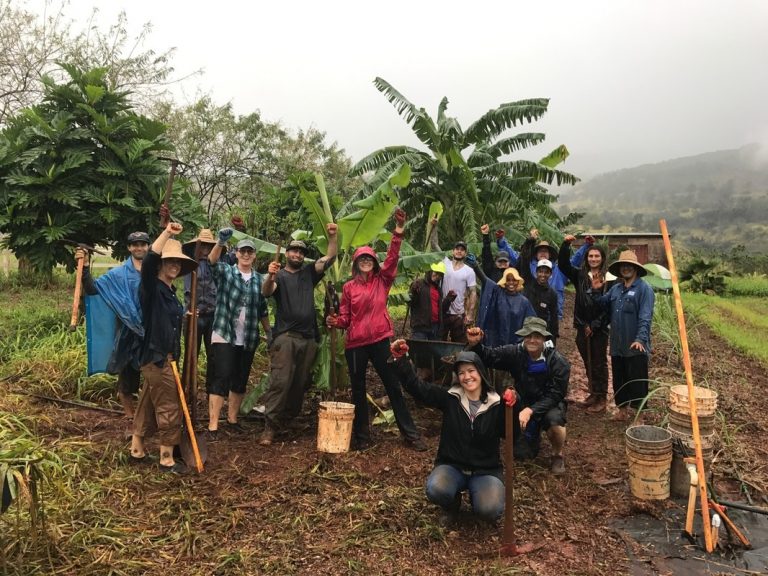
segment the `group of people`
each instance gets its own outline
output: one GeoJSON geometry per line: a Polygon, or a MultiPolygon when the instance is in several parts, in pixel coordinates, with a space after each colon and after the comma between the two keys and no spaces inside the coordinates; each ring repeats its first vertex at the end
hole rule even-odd
{"type": "MultiPolygon", "coordinates": [[[[383,263],[369,245],[357,248],[352,257],[352,276],[343,286],[339,309],[325,317],[326,327],[346,330],[345,349],[354,406],[352,449],[361,450],[371,445],[366,375],[369,362],[381,378],[404,443],[417,451],[427,449],[404,399],[403,389],[419,401],[444,412],[436,464],[427,481],[427,497],[452,515],[459,509],[462,491],[468,489],[473,510],[491,521],[503,514],[504,494],[499,443],[504,434],[505,406],[512,407],[515,458],[536,458],[542,431],[551,442],[551,473],[563,475],[570,365],[556,347],[566,282],[575,286],[574,322],[577,345],[587,369],[590,392],[583,406],[595,414],[606,410],[609,347],[618,417],[625,418],[640,407],[647,393],[653,290],[640,278],[646,274],[632,251],[626,251],[608,268],[605,251],[590,238],[571,256],[572,236],[566,236],[560,250],[540,239],[535,229],[517,252],[508,245],[503,230],[496,231],[497,254],[492,254],[489,225],[481,226],[483,245],[480,264],[468,251],[466,242],[455,242],[450,256],[436,263],[410,286],[411,339],[450,340],[466,345],[452,364],[453,382],[448,388],[432,381],[430,371],[416,370],[408,358],[408,344],[403,340],[391,341],[396,333],[386,303],[396,275],[407,215],[398,207],[394,214],[395,227],[383,263]]],[[[172,237],[182,232],[181,225],[171,222],[152,244],[145,233],[133,233],[128,240],[130,260],[95,280],[84,272],[86,292],[103,294],[121,322],[110,372],[118,374],[118,389],[126,414],[133,414],[131,458],[145,459],[144,437],[159,432],[161,470],[180,471],[171,448],[180,441],[181,416],[170,363],[179,359],[183,308],[174,294],[173,280],[197,269],[197,332],[207,348],[208,435],[215,441],[226,398],[228,428],[237,431],[239,413],[261,327],[268,342],[270,373],[268,389],[260,400],[266,424],[257,442],[266,447],[300,411],[316,356],[319,337],[313,291],[337,255],[337,225],[327,224],[327,254],[307,264],[308,246],[298,239],[286,245],[284,267],[276,257],[263,277],[255,269],[255,245],[248,237],[237,242],[233,253],[225,252],[234,230],[204,231],[183,247],[172,237]],[[139,388],[139,370],[145,379],[135,411],[130,401],[139,388]],[[270,327],[266,302],[274,297],[274,325],[270,327]],[[108,298],[113,291],[132,297],[108,298]]],[[[186,308],[190,307],[191,284],[185,281],[186,308]]]]}

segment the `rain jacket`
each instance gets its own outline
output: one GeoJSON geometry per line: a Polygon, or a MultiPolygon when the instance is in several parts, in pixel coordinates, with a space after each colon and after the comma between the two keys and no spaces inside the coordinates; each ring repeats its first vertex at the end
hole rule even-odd
{"type": "Polygon", "coordinates": [[[403,236],[401,234],[393,233],[384,263],[370,274],[367,280],[360,275],[356,275],[344,284],[338,319],[336,327],[347,329],[345,348],[351,349],[372,344],[393,336],[394,332],[392,320],[387,309],[387,301],[389,292],[397,274],[397,264],[403,236]]]}

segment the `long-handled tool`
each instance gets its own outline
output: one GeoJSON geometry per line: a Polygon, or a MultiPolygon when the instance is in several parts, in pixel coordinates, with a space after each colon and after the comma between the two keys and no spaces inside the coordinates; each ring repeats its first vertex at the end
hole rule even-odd
{"type": "Polygon", "coordinates": [[[197,439],[195,434],[181,381],[177,365],[175,361],[171,361],[171,365],[176,383],[185,419],[186,427],[188,435],[192,448],[194,456],[194,460],[198,473],[202,473],[204,469],[203,462],[198,447],[197,439]]]}
{"type": "Polygon", "coordinates": [[[77,324],[79,312],[79,307],[82,289],[82,280],[85,258],[81,256],[82,257],[77,258],[77,268],[74,292],[71,319],[69,329],[71,331],[75,331],[77,324]]]}
{"type": "Polygon", "coordinates": [[[515,542],[514,525],[514,482],[515,478],[514,463],[514,406],[505,406],[505,440],[504,459],[505,501],[504,524],[500,556],[515,556],[533,551],[539,547],[532,544],[525,544],[519,545],[515,542]]]}
{"type": "Polygon", "coordinates": [[[665,250],[671,276],[683,358],[687,385],[692,429],[694,442],[696,467],[698,476],[703,529],[706,552],[711,553],[714,549],[714,544],[712,540],[706,478],[698,418],[695,393],[685,320],[677,273],[674,261],[671,244],[665,219],[660,219],[660,226],[664,242],[665,250]]]}
{"type": "Polygon", "coordinates": [[[741,542],[746,549],[751,549],[751,543],[736,526],[726,514],[725,509],[710,499],[709,503],[710,507],[719,515],[725,524],[726,528],[736,536],[741,542]]]}
{"type": "MultiPolygon", "coordinates": [[[[330,360],[329,374],[330,382],[330,394],[332,399],[336,400],[337,388],[336,357],[337,345],[337,333],[335,327],[329,327],[330,341],[330,352],[329,356],[330,360]]],[[[325,304],[324,317],[327,317],[331,314],[337,315],[339,312],[339,299],[333,282],[329,280],[326,285],[325,304]]]]}

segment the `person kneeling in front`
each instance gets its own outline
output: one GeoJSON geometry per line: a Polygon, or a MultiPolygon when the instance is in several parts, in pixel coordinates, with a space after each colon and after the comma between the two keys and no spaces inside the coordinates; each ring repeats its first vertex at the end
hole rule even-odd
{"type": "Polygon", "coordinates": [[[515,434],[514,454],[516,459],[532,459],[538,455],[540,435],[542,430],[546,431],[552,447],[551,472],[557,476],[565,473],[563,451],[566,438],[566,416],[567,402],[565,398],[568,388],[570,366],[567,360],[553,348],[545,348],[544,343],[551,336],[543,319],[532,316],[525,319],[523,327],[515,333],[524,338],[522,343],[491,348],[480,345],[484,335],[480,328],[470,328],[467,332],[469,346],[480,358],[486,366],[509,371],[514,378],[516,391],[519,398],[519,424],[522,434],[515,434]]]}

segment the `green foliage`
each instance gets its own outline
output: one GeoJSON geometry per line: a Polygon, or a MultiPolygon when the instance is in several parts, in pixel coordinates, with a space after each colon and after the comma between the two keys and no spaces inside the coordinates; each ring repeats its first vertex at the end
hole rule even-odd
{"type": "Polygon", "coordinates": [[[687,260],[681,269],[679,275],[680,281],[688,281],[690,289],[695,292],[702,292],[718,294],[723,294],[726,289],[725,277],[732,275],[723,262],[717,258],[707,257],[698,255],[694,255],[687,260]]]}
{"type": "MultiPolygon", "coordinates": [[[[134,113],[129,105],[126,93],[114,90],[108,83],[105,69],[80,70],[73,66],[62,63],[71,80],[59,85],[49,78],[44,79],[45,97],[41,104],[25,110],[10,120],[8,127],[0,135],[0,231],[8,235],[4,241],[20,261],[26,261],[34,271],[49,275],[56,264],[74,265],[72,253],[65,240],[84,242],[91,245],[115,243],[114,254],[118,257],[126,256],[125,237],[134,230],[158,230],[152,224],[161,201],[167,177],[167,163],[156,156],[171,149],[162,124],[134,113]]],[[[182,210],[193,215],[194,207],[187,204],[182,210]]],[[[183,206],[178,197],[172,208],[183,206]]]]}
{"type": "Polygon", "coordinates": [[[732,296],[743,296],[768,297],[768,277],[764,274],[753,273],[753,274],[746,276],[731,277],[726,279],[727,293],[732,296]]]}
{"type": "Polygon", "coordinates": [[[429,218],[433,215],[429,205],[438,201],[444,208],[442,235],[450,243],[458,239],[473,241],[478,238],[478,230],[481,223],[496,222],[523,233],[534,227],[539,229],[544,237],[559,241],[561,237],[558,227],[577,221],[579,215],[573,214],[561,220],[551,205],[556,199],[541,184],[575,184],[579,178],[554,168],[568,157],[566,146],[558,147],[538,162],[523,160],[506,160],[502,156],[537,145],[544,140],[544,134],[526,133],[502,137],[506,130],[541,118],[547,111],[548,99],[531,99],[501,104],[463,130],[456,119],[446,115],[448,99],[442,98],[435,121],[423,108],[418,108],[382,78],[376,78],[373,83],[409,125],[429,152],[406,146],[389,146],[373,152],[352,167],[352,175],[368,175],[369,179],[358,197],[364,197],[377,188],[387,176],[404,164],[412,168],[411,184],[406,193],[401,196],[400,203],[416,225],[415,244],[426,244],[429,218]]]}

